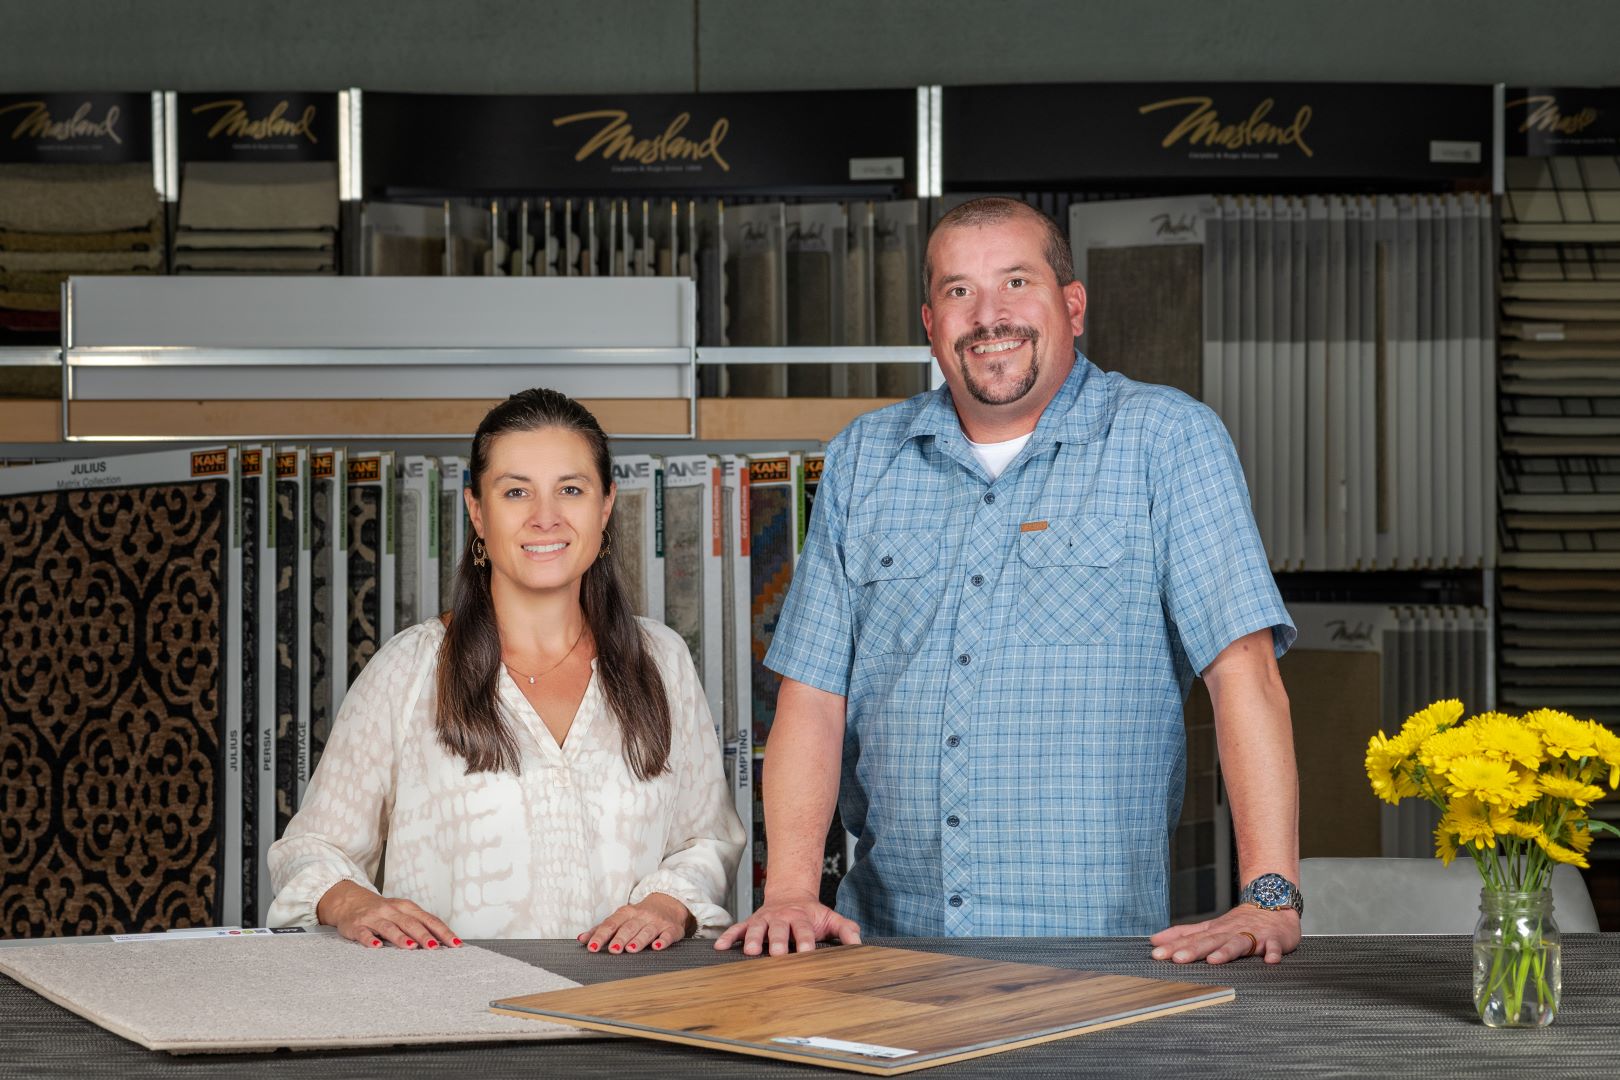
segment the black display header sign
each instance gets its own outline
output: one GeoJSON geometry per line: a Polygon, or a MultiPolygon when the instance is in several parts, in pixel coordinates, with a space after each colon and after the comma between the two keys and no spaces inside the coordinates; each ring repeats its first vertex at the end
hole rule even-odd
{"type": "Polygon", "coordinates": [[[943,92],[942,177],[947,189],[961,191],[1036,185],[1184,181],[1191,184],[1290,182],[1400,182],[1425,185],[1488,180],[1491,174],[1494,99],[1491,87],[1393,84],[1113,83],[945,88],[943,92]]]}
{"type": "Polygon", "coordinates": [[[183,161],[336,161],[338,153],[338,96],[334,93],[221,92],[217,93],[188,93],[177,95],[176,128],[179,157],[183,161]]]}
{"type": "Polygon", "coordinates": [[[852,188],[899,190],[915,182],[916,96],[913,90],[729,94],[532,96],[429,95],[367,92],[363,99],[363,178],[369,192],[645,192],[846,191],[852,188]]]}
{"type": "Polygon", "coordinates": [[[1511,156],[1548,157],[1554,156],[1613,155],[1620,153],[1620,89],[1576,88],[1508,87],[1505,97],[1505,155],[1511,156]]]}
{"type": "Polygon", "coordinates": [[[66,93],[22,94],[0,94],[0,163],[48,163],[117,164],[152,160],[152,96],[148,93],[66,93]]]}

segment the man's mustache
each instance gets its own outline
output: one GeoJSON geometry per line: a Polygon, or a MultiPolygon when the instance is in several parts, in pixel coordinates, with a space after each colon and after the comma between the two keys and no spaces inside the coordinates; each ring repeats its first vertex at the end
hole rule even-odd
{"type": "Polygon", "coordinates": [[[1037,341],[1039,336],[1038,331],[1029,326],[1017,326],[1010,324],[1000,324],[993,327],[982,327],[962,335],[954,343],[955,351],[960,355],[973,345],[1009,338],[1025,338],[1033,342],[1037,341]]]}

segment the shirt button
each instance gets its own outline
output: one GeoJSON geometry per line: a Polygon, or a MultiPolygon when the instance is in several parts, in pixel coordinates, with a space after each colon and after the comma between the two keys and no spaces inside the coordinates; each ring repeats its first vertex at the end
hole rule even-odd
{"type": "Polygon", "coordinates": [[[965,666],[969,665],[971,661],[971,657],[965,653],[958,656],[957,660],[960,665],[965,666]]]}
{"type": "Polygon", "coordinates": [[[985,580],[982,574],[974,574],[970,579],[971,584],[974,586],[982,586],[985,580]]]}
{"type": "Polygon", "coordinates": [[[993,504],[996,500],[996,496],[994,492],[988,492],[983,496],[983,501],[987,504],[993,504]]]}
{"type": "Polygon", "coordinates": [[[885,555],[880,560],[880,565],[884,567],[890,567],[893,563],[893,557],[889,555],[885,555]]]}
{"type": "Polygon", "coordinates": [[[950,735],[945,741],[947,746],[953,748],[959,746],[961,739],[955,735],[950,735]]]}
{"type": "Polygon", "coordinates": [[[950,827],[955,828],[959,826],[960,820],[958,816],[953,814],[946,818],[946,824],[950,827]]]}
{"type": "Polygon", "coordinates": [[[956,908],[963,906],[963,898],[959,895],[954,894],[949,897],[949,905],[956,908]]]}

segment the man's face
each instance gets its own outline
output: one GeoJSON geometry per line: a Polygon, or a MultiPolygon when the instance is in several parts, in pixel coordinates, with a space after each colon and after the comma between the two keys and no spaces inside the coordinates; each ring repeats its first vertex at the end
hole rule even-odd
{"type": "Polygon", "coordinates": [[[1086,293],[1078,282],[1060,285],[1044,254],[1045,230],[1037,220],[1021,215],[992,225],[951,227],[933,236],[929,252],[932,270],[929,299],[921,311],[932,349],[955,401],[986,416],[1043,409],[1071,370],[1074,338],[1082,332],[1086,293]]]}

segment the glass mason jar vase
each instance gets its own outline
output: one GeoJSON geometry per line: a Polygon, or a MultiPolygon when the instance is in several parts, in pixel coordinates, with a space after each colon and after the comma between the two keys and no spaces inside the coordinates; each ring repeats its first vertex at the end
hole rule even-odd
{"type": "Polygon", "coordinates": [[[1552,916],[1553,904],[1551,889],[1529,892],[1494,891],[1487,888],[1481,891],[1481,914],[1473,936],[1475,1005],[1483,1022],[1488,1027],[1542,1027],[1552,1023],[1559,1004],[1561,989],[1561,935],[1552,916]]]}

